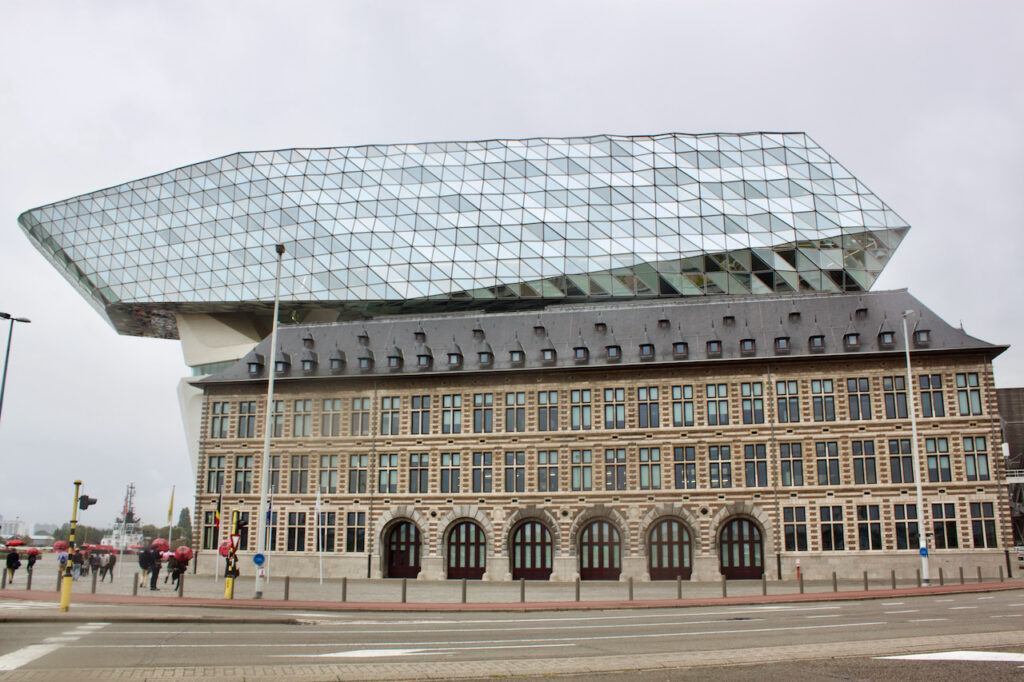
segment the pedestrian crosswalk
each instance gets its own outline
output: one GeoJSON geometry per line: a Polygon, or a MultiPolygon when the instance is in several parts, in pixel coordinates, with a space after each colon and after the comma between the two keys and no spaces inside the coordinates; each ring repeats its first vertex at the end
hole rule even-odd
{"type": "Polygon", "coordinates": [[[0,612],[5,611],[35,610],[40,609],[54,609],[58,607],[57,602],[22,601],[24,600],[8,600],[0,599],[0,612]]]}

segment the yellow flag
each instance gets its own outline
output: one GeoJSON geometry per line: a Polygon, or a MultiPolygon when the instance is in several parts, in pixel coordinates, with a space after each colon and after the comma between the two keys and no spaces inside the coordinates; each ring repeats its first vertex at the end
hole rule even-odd
{"type": "Polygon", "coordinates": [[[172,486],[172,492],[170,500],[170,503],[168,511],[168,524],[170,524],[172,520],[173,511],[174,505],[174,498],[175,486],[172,486]]]}

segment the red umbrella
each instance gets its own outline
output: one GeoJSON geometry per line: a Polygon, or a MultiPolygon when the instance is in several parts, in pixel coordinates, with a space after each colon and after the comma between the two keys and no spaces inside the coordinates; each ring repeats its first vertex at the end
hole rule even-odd
{"type": "Polygon", "coordinates": [[[67,541],[60,540],[55,542],[53,546],[54,550],[59,550],[57,551],[65,550],[69,550],[69,545],[67,541]]]}
{"type": "Polygon", "coordinates": [[[227,541],[225,541],[220,544],[218,552],[221,556],[226,557],[230,556],[230,543],[227,541]]]}
{"type": "Polygon", "coordinates": [[[161,538],[157,538],[152,541],[151,546],[152,548],[160,550],[165,551],[169,550],[169,544],[168,540],[161,538]]]}
{"type": "Polygon", "coordinates": [[[39,555],[40,551],[37,547],[31,547],[27,549],[27,554],[31,556],[35,556],[39,555]]]}
{"type": "Polygon", "coordinates": [[[6,544],[9,547],[14,547],[24,545],[24,540],[16,538],[7,541],[6,544]]]}
{"type": "Polygon", "coordinates": [[[193,557],[193,552],[190,547],[186,546],[179,546],[175,551],[175,556],[178,561],[190,561],[193,557]]]}

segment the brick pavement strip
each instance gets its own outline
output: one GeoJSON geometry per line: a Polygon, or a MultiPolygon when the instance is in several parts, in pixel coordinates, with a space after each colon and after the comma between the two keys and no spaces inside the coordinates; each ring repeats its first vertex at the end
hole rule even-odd
{"type": "MultiPolygon", "coordinates": [[[[796,645],[656,654],[644,654],[642,658],[626,655],[575,658],[453,662],[420,661],[401,663],[257,666],[137,668],[130,669],[114,668],[76,669],[73,676],[76,682],[91,680],[196,680],[213,679],[223,682],[249,682],[271,679],[287,682],[310,682],[329,681],[466,679],[498,676],[507,677],[549,676],[559,674],[603,673],[644,670],[692,668],[772,663],[922,652],[955,648],[975,648],[1024,645],[1024,631],[1000,632],[796,645]]],[[[0,673],[0,682],[50,680],[67,673],[66,669],[34,669],[0,673]]]]}

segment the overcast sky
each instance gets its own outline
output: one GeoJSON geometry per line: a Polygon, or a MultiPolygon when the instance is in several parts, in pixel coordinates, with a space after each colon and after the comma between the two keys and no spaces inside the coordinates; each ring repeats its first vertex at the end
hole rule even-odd
{"type": "Polygon", "coordinates": [[[1020,276],[1024,182],[1024,4],[1016,2],[683,2],[679,0],[603,2],[252,2],[4,2],[0,15],[0,310],[33,319],[15,328],[0,431],[0,515],[38,523],[68,520],[75,477],[100,501],[81,520],[97,527],[113,523],[129,480],[138,488],[137,509],[146,523],[164,524],[172,485],[177,485],[176,507],[193,505],[193,481],[174,388],[187,372],[178,342],[118,336],[29,243],[15,221],[23,210],[217,156],[243,150],[449,140],[675,132],[806,131],[913,226],[874,289],[906,288],[950,322],[987,341],[1015,346],[995,362],[998,386],[1024,386],[1020,276]]]}

